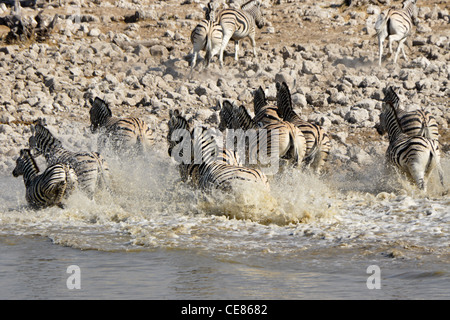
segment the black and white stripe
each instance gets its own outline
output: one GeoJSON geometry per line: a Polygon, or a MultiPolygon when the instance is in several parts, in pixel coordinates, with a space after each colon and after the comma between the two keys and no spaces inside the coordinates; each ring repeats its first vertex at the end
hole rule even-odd
{"type": "Polygon", "coordinates": [[[66,165],[62,164],[57,164],[50,166],[41,174],[39,174],[39,169],[29,149],[21,149],[19,158],[16,161],[16,166],[12,173],[15,178],[22,175],[26,189],[25,197],[28,204],[33,208],[38,209],[57,205],[63,207],[62,201],[69,196],[76,186],[77,180],[75,172],[66,165]]]}
{"type": "Polygon", "coordinates": [[[219,54],[220,65],[223,66],[223,57],[224,51],[230,39],[233,39],[235,43],[235,60],[238,60],[239,41],[246,37],[250,38],[252,44],[254,57],[256,57],[256,44],[255,40],[256,26],[260,29],[264,26],[264,22],[260,8],[260,3],[256,0],[251,0],[242,5],[240,9],[228,8],[221,11],[218,16],[218,20],[223,30],[223,39],[219,54]]]}
{"type": "Polygon", "coordinates": [[[387,161],[398,169],[417,185],[420,190],[426,190],[428,179],[435,167],[438,171],[442,186],[444,186],[442,169],[440,163],[440,154],[438,141],[421,136],[410,136],[404,133],[399,120],[397,110],[399,98],[391,87],[386,90],[382,111],[380,118],[381,126],[385,128],[389,137],[389,146],[386,152],[387,161]]]}
{"type": "Polygon", "coordinates": [[[142,154],[149,150],[153,142],[152,131],[145,121],[137,117],[119,118],[112,116],[112,112],[104,100],[97,97],[91,102],[92,106],[90,110],[91,131],[95,132],[100,129],[100,134],[98,138],[98,146],[100,153],[109,145],[117,154],[125,156],[136,154],[142,154]]]}
{"type": "Polygon", "coordinates": [[[108,166],[104,158],[98,152],[73,152],[65,149],[62,145],[61,141],[55,138],[52,134],[43,124],[39,119],[31,127],[32,135],[29,140],[30,147],[45,157],[46,161],[49,166],[56,164],[65,164],[70,166],[75,172],[77,176],[79,188],[92,200],[96,191],[100,188],[105,188],[109,189],[110,181],[110,175],[108,166]]]}
{"type": "MultiPolygon", "coordinates": [[[[399,119],[399,123],[402,129],[402,132],[410,136],[422,136],[431,139],[438,140],[440,135],[439,134],[437,122],[431,113],[423,109],[424,108],[420,109],[411,111],[407,111],[401,108],[399,98],[396,94],[394,99],[396,103],[393,104],[396,110],[397,115],[399,119]]],[[[375,127],[380,135],[387,133],[385,115],[382,114],[380,117],[380,123],[375,127]]]]}
{"type": "Polygon", "coordinates": [[[205,19],[201,20],[192,31],[190,38],[193,45],[193,59],[191,63],[191,73],[197,64],[198,53],[203,50],[206,50],[205,58],[206,66],[209,65],[212,58],[219,53],[221,44],[222,44],[223,34],[222,27],[215,20],[215,12],[217,5],[216,3],[210,1],[205,9],[205,19]]]}
{"type": "Polygon", "coordinates": [[[285,159],[295,166],[302,162],[306,149],[306,143],[302,132],[291,123],[279,119],[273,106],[266,105],[267,101],[263,91],[260,87],[254,94],[254,104],[256,117],[252,118],[244,106],[236,107],[226,100],[223,103],[221,114],[221,122],[224,123],[226,128],[235,130],[240,129],[244,130],[241,136],[244,140],[248,137],[248,144],[244,145],[247,151],[245,156],[251,164],[255,164],[255,160],[268,159],[272,159],[273,152],[277,153],[279,159],[285,159]]]}
{"type": "Polygon", "coordinates": [[[291,123],[301,130],[305,138],[306,146],[304,161],[305,166],[312,168],[316,173],[320,173],[328,158],[331,147],[331,142],[329,137],[325,130],[318,125],[301,119],[300,116],[294,112],[290,91],[286,83],[276,83],[277,93],[277,110],[278,114],[283,120],[291,123]]]}
{"type": "Polygon", "coordinates": [[[169,141],[169,155],[172,157],[176,156],[183,157],[183,155],[177,154],[182,150],[190,150],[190,156],[189,163],[179,163],[180,174],[183,181],[188,181],[197,188],[206,190],[217,189],[228,191],[233,188],[233,183],[238,181],[245,182],[253,182],[268,188],[268,182],[266,176],[259,170],[242,166],[236,158],[234,152],[220,146],[212,133],[207,129],[203,127],[199,127],[194,130],[190,131],[189,126],[185,118],[177,110],[170,113],[168,143],[169,141]],[[177,149],[176,146],[181,144],[191,144],[186,148],[177,149]],[[177,134],[176,130],[181,130],[177,134]]]}
{"type": "Polygon", "coordinates": [[[416,24],[417,18],[417,13],[416,0],[407,0],[403,2],[403,8],[401,9],[391,8],[385,13],[380,14],[376,22],[375,27],[378,39],[379,51],[379,64],[381,67],[381,63],[383,51],[383,44],[385,39],[388,38],[390,54],[392,54],[392,41],[399,41],[394,60],[395,64],[397,61],[398,55],[401,49],[405,61],[407,59],[404,50],[404,43],[411,32],[413,24],[416,24]]]}

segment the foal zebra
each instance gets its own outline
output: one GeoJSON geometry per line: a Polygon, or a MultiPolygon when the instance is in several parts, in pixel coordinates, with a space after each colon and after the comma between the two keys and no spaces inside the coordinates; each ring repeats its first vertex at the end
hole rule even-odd
{"type": "Polygon", "coordinates": [[[399,41],[394,60],[395,64],[397,61],[398,55],[401,49],[405,61],[407,59],[404,50],[404,42],[411,33],[412,25],[417,25],[417,13],[416,0],[407,0],[403,2],[403,8],[401,9],[390,8],[386,13],[380,13],[376,22],[375,27],[378,39],[379,51],[379,67],[381,63],[383,51],[383,42],[388,37],[390,54],[392,54],[392,41],[399,41]]]}
{"type": "Polygon", "coordinates": [[[278,114],[283,120],[291,123],[301,130],[305,138],[306,144],[306,150],[304,160],[304,165],[311,167],[318,175],[328,158],[331,147],[331,142],[329,136],[324,130],[324,129],[317,125],[301,119],[294,111],[290,92],[287,84],[284,82],[276,84],[277,94],[277,110],[278,114]]]}
{"type": "Polygon", "coordinates": [[[57,164],[50,166],[41,174],[39,174],[39,169],[29,149],[21,149],[19,158],[16,161],[16,166],[12,173],[15,178],[22,175],[26,189],[25,197],[27,202],[32,208],[37,209],[48,207],[56,205],[63,208],[62,200],[68,197],[75,188],[77,183],[77,178],[75,172],[66,165],[62,164],[57,164]]]}
{"type": "Polygon", "coordinates": [[[443,173],[440,163],[440,154],[438,141],[421,136],[410,136],[404,133],[398,117],[397,110],[399,98],[391,87],[386,90],[382,111],[380,115],[380,127],[387,131],[389,138],[389,146],[386,152],[387,161],[403,172],[416,184],[419,189],[426,191],[428,178],[433,170],[437,168],[441,184],[444,188],[443,173]]]}
{"type": "Polygon", "coordinates": [[[216,141],[206,128],[202,127],[197,128],[191,132],[188,124],[185,118],[176,110],[170,113],[168,143],[169,141],[169,155],[172,157],[176,156],[176,152],[180,153],[181,150],[175,148],[177,144],[183,143],[182,152],[189,152],[188,163],[179,163],[180,174],[183,181],[189,180],[194,187],[206,190],[217,189],[228,191],[233,188],[233,183],[237,181],[254,182],[268,189],[268,182],[266,177],[260,170],[243,167],[234,157],[234,153],[226,149],[222,149],[218,146],[216,141]],[[176,130],[182,130],[176,134],[176,130]]]}
{"type": "Polygon", "coordinates": [[[222,28],[219,24],[215,22],[215,10],[217,9],[218,3],[210,1],[205,9],[205,19],[201,20],[193,30],[190,37],[193,48],[193,59],[191,63],[191,73],[197,64],[197,56],[200,51],[205,50],[206,52],[205,58],[206,66],[209,66],[211,59],[219,53],[221,44],[222,44],[223,34],[222,28]]]}
{"type": "Polygon", "coordinates": [[[109,190],[110,178],[108,165],[102,156],[96,152],[73,152],[65,149],[62,145],[61,141],[54,137],[48,129],[43,124],[41,120],[37,120],[31,127],[32,135],[29,139],[29,143],[30,147],[45,157],[46,161],[49,166],[60,163],[67,165],[73,169],[77,175],[79,188],[91,199],[93,199],[94,194],[99,187],[103,187],[109,190]]]}
{"type": "Polygon", "coordinates": [[[238,60],[239,41],[245,37],[249,37],[252,44],[254,57],[256,57],[256,44],[255,40],[256,26],[260,29],[264,26],[265,23],[261,13],[259,0],[251,0],[242,5],[240,9],[228,8],[223,10],[219,13],[218,20],[223,30],[223,39],[219,54],[220,65],[223,66],[223,57],[224,51],[230,39],[233,39],[235,43],[235,60],[238,60]]]}
{"type": "Polygon", "coordinates": [[[99,128],[103,129],[98,139],[98,146],[101,153],[108,143],[111,145],[112,149],[120,155],[127,155],[130,153],[142,154],[149,149],[152,144],[153,139],[151,130],[144,121],[136,117],[122,118],[122,119],[112,116],[112,113],[109,107],[104,100],[97,97],[91,102],[92,106],[90,110],[91,132],[96,132],[99,128]]]}

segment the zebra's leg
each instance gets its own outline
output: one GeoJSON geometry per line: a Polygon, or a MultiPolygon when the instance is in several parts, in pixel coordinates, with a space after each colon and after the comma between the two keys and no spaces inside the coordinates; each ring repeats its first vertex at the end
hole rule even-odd
{"type": "Polygon", "coordinates": [[[235,41],[235,59],[237,62],[238,58],[239,44],[239,40],[235,40],[234,43],[235,41]]]}
{"type": "Polygon", "coordinates": [[[403,55],[406,61],[406,58],[403,47],[404,43],[406,39],[407,38],[404,38],[400,40],[399,41],[398,45],[394,59],[394,63],[398,62],[397,61],[400,50],[402,50],[403,54],[403,55]]]}
{"type": "Polygon", "coordinates": [[[404,48],[404,43],[406,39],[405,37],[405,39],[402,43],[401,49],[403,57],[405,61],[409,61],[408,60],[405,53],[404,48]]]}
{"type": "Polygon", "coordinates": [[[224,33],[222,42],[219,53],[219,59],[220,65],[222,68],[223,64],[223,57],[224,51],[228,43],[232,36],[232,34],[228,33],[224,33]]]}
{"type": "Polygon", "coordinates": [[[378,40],[379,50],[379,58],[378,65],[381,66],[382,57],[383,51],[384,39],[386,39],[381,36],[380,35],[378,40]]]}
{"type": "Polygon", "coordinates": [[[253,52],[254,57],[256,58],[256,47],[255,34],[251,34],[249,37],[251,41],[253,52]]]}

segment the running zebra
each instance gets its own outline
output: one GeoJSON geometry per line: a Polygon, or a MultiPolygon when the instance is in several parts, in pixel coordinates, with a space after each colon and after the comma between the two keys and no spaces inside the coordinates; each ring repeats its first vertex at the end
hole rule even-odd
{"type": "MultiPolygon", "coordinates": [[[[194,130],[190,131],[189,126],[185,118],[177,111],[170,113],[168,143],[169,141],[169,156],[185,156],[173,154],[181,150],[174,148],[181,143],[188,146],[187,150],[190,154],[190,159],[188,156],[188,163],[180,163],[179,168],[182,180],[185,181],[190,181],[193,186],[204,190],[221,189],[219,190],[229,191],[233,189],[233,184],[238,181],[249,182],[253,182],[268,188],[268,182],[266,176],[258,169],[247,168],[238,163],[237,159],[231,159],[228,157],[234,157],[234,153],[220,147],[212,134],[205,127],[199,127],[194,130]],[[181,130],[177,134],[175,130],[181,130]]],[[[185,146],[181,149],[185,152],[185,146]]]]}
{"type": "MultiPolygon", "coordinates": [[[[404,133],[410,136],[422,136],[426,138],[431,139],[438,140],[439,138],[438,126],[436,121],[434,117],[427,111],[423,109],[416,110],[412,111],[407,111],[399,107],[399,101],[395,106],[397,114],[399,118],[399,122],[404,133]]],[[[385,128],[382,128],[380,124],[375,127],[381,136],[386,133],[385,128]]]]}
{"type": "Polygon", "coordinates": [[[50,166],[41,174],[39,174],[39,169],[29,149],[21,149],[19,158],[16,161],[16,166],[12,173],[15,178],[22,175],[26,189],[25,197],[28,204],[35,209],[39,209],[56,205],[62,208],[63,206],[62,201],[68,197],[76,187],[77,179],[75,172],[66,165],[62,164],[57,164],[50,166]]]}
{"type": "Polygon", "coordinates": [[[99,153],[95,152],[73,152],[65,149],[60,140],[54,137],[48,129],[47,129],[39,118],[31,127],[32,135],[29,139],[29,147],[45,157],[46,161],[49,166],[56,164],[63,164],[67,165],[74,170],[77,176],[79,188],[92,200],[96,190],[102,187],[109,190],[110,181],[109,170],[107,163],[99,153]]]}
{"type": "Polygon", "coordinates": [[[386,154],[388,162],[405,174],[411,180],[416,184],[419,189],[426,191],[428,178],[434,169],[437,168],[441,184],[444,188],[443,173],[440,163],[440,153],[438,141],[420,136],[410,136],[404,133],[400,123],[397,111],[399,99],[392,87],[389,87],[386,91],[380,119],[380,126],[387,131],[389,138],[389,145],[386,154]]]}
{"type": "Polygon", "coordinates": [[[259,0],[251,0],[242,5],[240,9],[226,8],[219,13],[218,20],[223,30],[223,39],[219,54],[220,65],[223,66],[223,57],[224,51],[230,39],[233,39],[235,43],[235,60],[238,60],[239,41],[245,37],[249,37],[252,44],[254,57],[256,57],[256,44],[255,40],[256,26],[260,29],[264,26],[265,23],[261,13],[259,0]]]}
{"type": "Polygon", "coordinates": [[[94,133],[100,128],[101,132],[98,138],[98,148],[101,153],[108,143],[117,154],[125,156],[138,154],[142,154],[149,149],[152,144],[152,131],[144,121],[136,117],[122,118],[113,117],[109,107],[104,100],[97,97],[90,101],[92,106],[90,110],[91,131],[94,133]]]}
{"type": "Polygon", "coordinates": [[[315,173],[320,174],[321,170],[326,162],[328,158],[331,147],[331,142],[329,136],[324,130],[324,129],[317,125],[301,119],[294,111],[290,92],[287,84],[285,82],[276,84],[277,92],[277,110],[278,114],[283,120],[291,123],[301,130],[305,138],[306,144],[306,150],[304,160],[305,166],[310,167],[315,173]]]}
{"type": "Polygon", "coordinates": [[[399,41],[394,60],[395,64],[397,61],[398,55],[401,49],[405,61],[407,59],[404,50],[404,43],[409,35],[411,34],[412,26],[417,24],[417,13],[416,0],[407,0],[403,2],[403,9],[390,8],[386,13],[381,13],[378,18],[375,25],[376,33],[378,38],[379,52],[379,67],[381,63],[383,51],[383,44],[385,39],[388,38],[390,52],[392,55],[392,41],[399,41]]]}
{"type": "MultiPolygon", "coordinates": [[[[296,166],[301,163],[305,154],[306,148],[305,138],[300,130],[290,123],[277,119],[273,119],[261,116],[265,120],[258,123],[250,115],[244,106],[237,107],[232,105],[229,101],[224,100],[220,116],[222,117],[221,122],[225,123],[226,128],[235,130],[242,129],[240,140],[248,137],[248,141],[244,140],[246,142],[245,147],[246,152],[245,156],[252,165],[257,163],[261,165],[260,160],[266,160],[273,158],[273,152],[276,152],[279,159],[284,159],[296,166]]],[[[256,104],[255,114],[263,113],[260,110],[271,110],[262,104],[256,104]]],[[[261,98],[266,98],[262,95],[261,98]]]]}
{"type": "Polygon", "coordinates": [[[215,10],[217,9],[218,3],[210,1],[205,9],[205,19],[201,20],[193,30],[190,37],[193,48],[193,59],[191,63],[191,73],[196,66],[198,54],[200,51],[205,50],[205,60],[206,66],[209,66],[211,59],[219,53],[223,38],[223,33],[222,28],[219,24],[215,22],[215,10]]]}

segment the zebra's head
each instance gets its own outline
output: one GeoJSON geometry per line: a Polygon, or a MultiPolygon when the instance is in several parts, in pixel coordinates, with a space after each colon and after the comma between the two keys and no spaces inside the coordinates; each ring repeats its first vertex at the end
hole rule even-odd
{"type": "Polygon", "coordinates": [[[393,87],[388,87],[383,90],[385,95],[383,101],[382,110],[380,114],[380,122],[377,128],[378,133],[383,134],[387,132],[390,139],[395,139],[399,134],[403,132],[402,126],[400,124],[398,116],[399,98],[395,91],[393,87]]]}
{"type": "Polygon", "coordinates": [[[250,0],[241,6],[241,9],[251,14],[255,21],[256,26],[260,29],[264,27],[265,23],[265,21],[261,11],[261,3],[257,0],[250,0]]]}
{"type": "Polygon", "coordinates": [[[181,142],[186,143],[185,139],[189,140],[190,144],[190,134],[189,125],[187,121],[184,116],[182,116],[178,109],[173,111],[169,111],[170,118],[168,124],[168,131],[167,140],[169,145],[168,152],[169,156],[172,156],[172,152],[175,147],[181,142]]]}
{"type": "Polygon", "coordinates": [[[90,118],[91,124],[90,128],[93,133],[100,127],[104,125],[108,119],[112,116],[112,113],[109,107],[104,100],[101,99],[97,97],[92,101],[92,99],[90,102],[92,106],[90,110],[90,118]]]}
{"type": "Polygon", "coordinates": [[[417,1],[418,0],[407,0],[403,2],[403,10],[404,10],[409,13],[409,14],[414,25],[417,25],[418,23],[418,10],[416,5],[417,1]]]}
{"type": "Polygon", "coordinates": [[[19,157],[16,160],[16,165],[12,173],[13,177],[17,177],[24,174],[27,169],[27,168],[31,168],[33,172],[38,172],[39,170],[37,165],[32,155],[31,154],[31,150],[29,149],[22,149],[21,148],[19,157]]]}
{"type": "Polygon", "coordinates": [[[219,116],[220,120],[219,125],[219,130],[223,131],[227,129],[232,129],[233,127],[233,121],[234,115],[233,111],[234,105],[233,107],[232,103],[227,100],[225,100],[222,104],[219,100],[217,103],[220,108],[219,116]]]}
{"type": "Polygon", "coordinates": [[[60,140],[56,139],[51,133],[44,125],[40,118],[31,125],[31,129],[32,135],[29,139],[29,145],[31,149],[35,151],[37,155],[41,154],[45,154],[50,152],[56,148],[62,148],[62,144],[60,140]]]}

